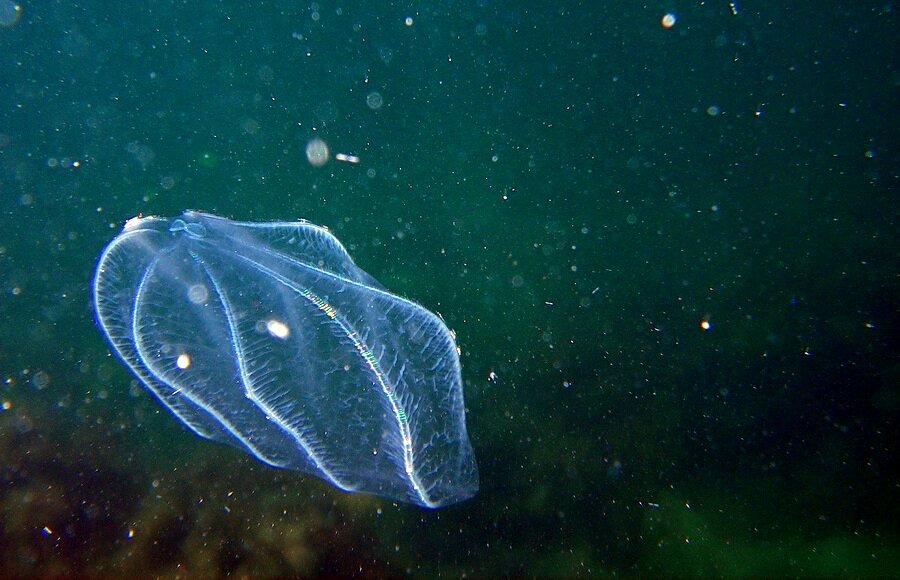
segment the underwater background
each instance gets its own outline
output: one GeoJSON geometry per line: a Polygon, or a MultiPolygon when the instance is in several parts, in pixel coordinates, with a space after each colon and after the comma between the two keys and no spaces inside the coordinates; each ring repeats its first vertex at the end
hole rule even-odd
{"type": "Polygon", "coordinates": [[[296,576],[419,577],[709,575],[880,576],[900,571],[898,285],[898,14],[892,2],[458,2],[133,2],[0,0],[0,568],[5,576],[273,577],[296,576]],[[243,221],[306,219],[331,229],[360,266],[391,290],[439,313],[456,335],[462,362],[468,429],[480,471],[480,492],[468,502],[430,511],[368,495],[343,493],[312,477],[268,467],[241,452],[195,437],[157,403],[110,352],[94,321],[89,288],[99,252],[133,215],[177,216],[188,207],[243,221]],[[328,146],[328,159],[307,155],[308,144],[328,146]]]}

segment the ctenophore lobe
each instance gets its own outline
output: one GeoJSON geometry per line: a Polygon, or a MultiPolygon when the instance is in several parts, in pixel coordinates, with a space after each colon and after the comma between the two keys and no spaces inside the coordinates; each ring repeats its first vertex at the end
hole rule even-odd
{"type": "Polygon", "coordinates": [[[433,509],[472,498],[478,488],[477,466],[466,430],[460,365],[456,344],[445,324],[429,310],[387,291],[354,263],[340,242],[325,229],[305,222],[246,223],[188,210],[180,218],[133,218],[102,253],[95,275],[93,290],[97,321],[117,354],[157,399],[199,436],[234,446],[271,465],[312,474],[346,491],[371,493],[433,509]]]}

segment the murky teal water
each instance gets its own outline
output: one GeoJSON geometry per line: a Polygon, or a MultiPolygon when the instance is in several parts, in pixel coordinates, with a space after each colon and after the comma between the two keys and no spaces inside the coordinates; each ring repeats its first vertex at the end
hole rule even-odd
{"type": "Polygon", "coordinates": [[[0,7],[0,396],[0,568],[16,575],[360,576],[876,575],[897,569],[897,386],[897,74],[891,48],[898,22],[894,10],[849,3],[679,6],[671,29],[660,25],[668,8],[631,3],[531,5],[506,2],[354,5],[275,3],[50,3],[0,7]],[[241,453],[196,439],[158,406],[108,351],[91,315],[88,284],[100,249],[135,215],[176,215],[188,207],[243,220],[306,219],[334,230],[360,266],[393,290],[441,314],[460,344],[469,429],[481,472],[481,492],[471,501],[437,512],[341,493],[310,477],[268,468],[241,453]]]}

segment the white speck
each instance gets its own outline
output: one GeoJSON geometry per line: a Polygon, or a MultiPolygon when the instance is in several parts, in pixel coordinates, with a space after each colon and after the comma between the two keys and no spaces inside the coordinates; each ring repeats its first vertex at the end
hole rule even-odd
{"type": "Polygon", "coordinates": [[[290,330],[286,323],[273,319],[266,322],[266,328],[272,336],[284,340],[290,335],[290,330]]]}
{"type": "Polygon", "coordinates": [[[178,357],[176,361],[176,366],[180,369],[184,370],[191,366],[192,362],[190,356],[185,353],[181,353],[178,357]]]}

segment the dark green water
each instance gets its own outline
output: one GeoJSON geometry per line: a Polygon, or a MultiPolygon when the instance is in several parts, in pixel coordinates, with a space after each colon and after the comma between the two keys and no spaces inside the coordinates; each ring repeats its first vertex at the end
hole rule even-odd
{"type": "Polygon", "coordinates": [[[891,4],[837,3],[569,3],[469,2],[306,4],[291,2],[25,2],[18,10],[0,2],[0,163],[0,569],[15,576],[430,576],[884,575],[900,570],[898,451],[898,123],[897,14],[891,4]],[[469,429],[481,471],[481,492],[470,502],[436,512],[340,492],[310,477],[266,467],[241,453],[198,439],[165,413],[110,354],[93,322],[88,287],[98,253],[130,216],[178,214],[187,207],[242,220],[307,219],[334,230],[359,265],[389,288],[441,314],[461,345],[469,429]],[[314,136],[327,143],[333,158],[320,168],[309,163],[304,149],[314,136]],[[659,25],[668,10],[678,15],[672,29],[659,25]],[[335,152],[359,156],[359,164],[337,161],[335,152]]]}

